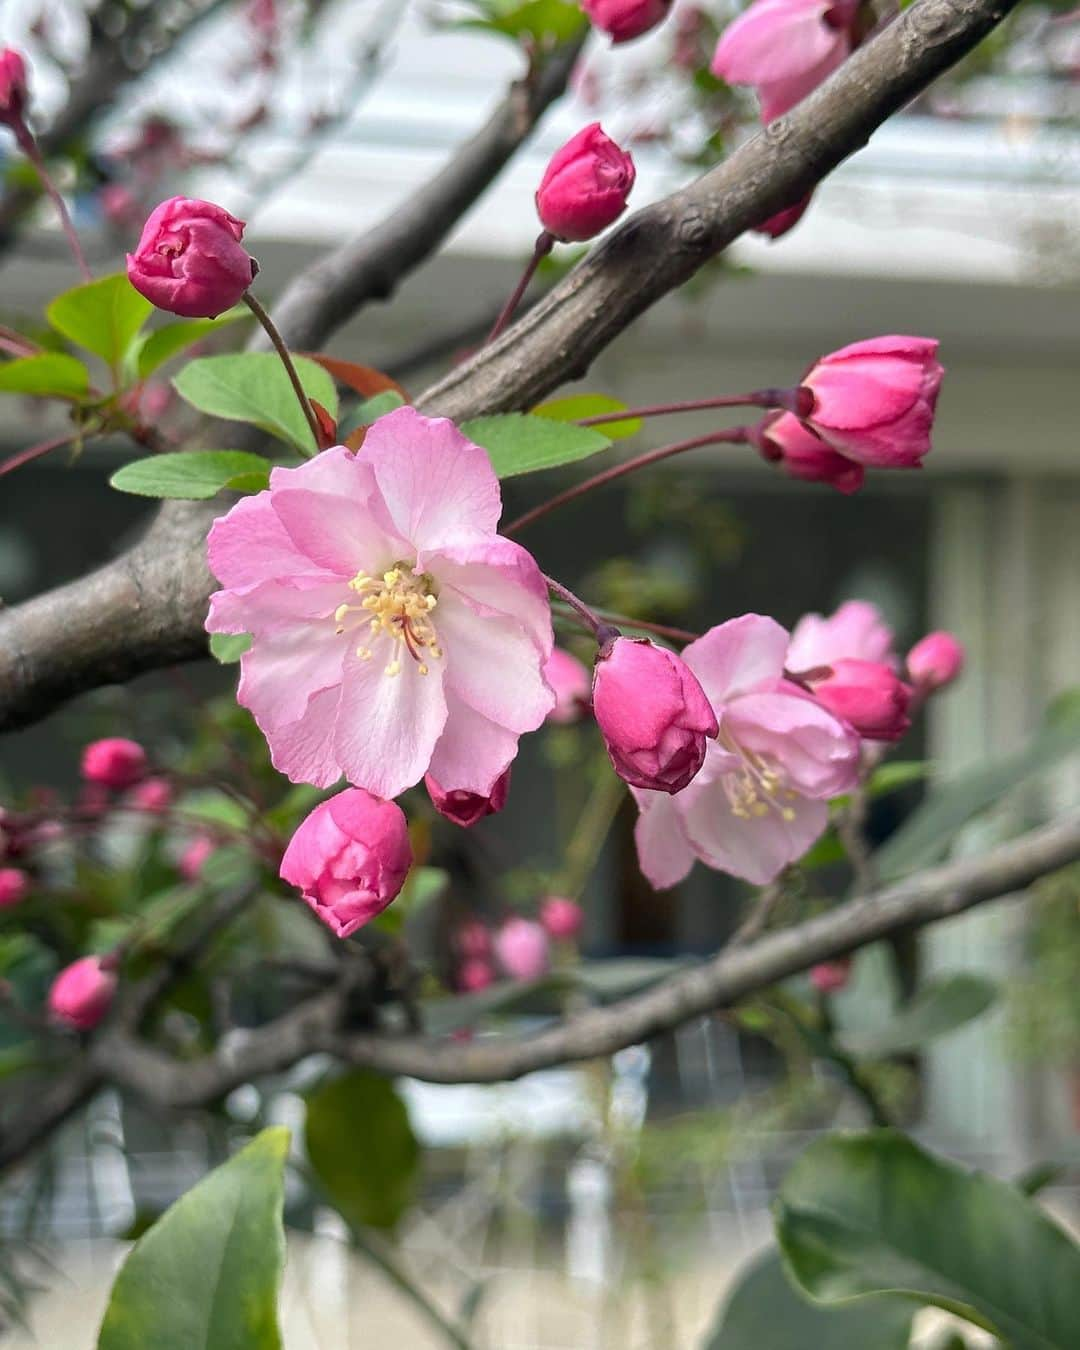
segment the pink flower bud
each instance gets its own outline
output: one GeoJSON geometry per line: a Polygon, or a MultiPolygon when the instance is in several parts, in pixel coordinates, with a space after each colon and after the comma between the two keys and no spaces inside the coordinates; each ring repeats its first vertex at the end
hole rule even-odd
{"type": "Polygon", "coordinates": [[[135,193],[124,183],[107,183],[98,192],[98,202],[103,216],[108,223],[118,229],[125,229],[136,225],[142,214],[140,203],[135,193]]]}
{"type": "Polygon", "coordinates": [[[951,633],[944,631],[935,631],[922,638],[908,653],[906,664],[909,675],[922,692],[928,693],[946,686],[954,681],[962,671],[965,658],[965,650],[962,643],[951,633]]]}
{"type": "Polygon", "coordinates": [[[491,955],[492,945],[489,930],[483,923],[475,919],[470,919],[463,923],[455,934],[454,945],[459,953],[466,958],[486,958],[491,955]]]}
{"type": "Polygon", "coordinates": [[[0,868],[0,909],[16,906],[25,898],[29,888],[29,878],[25,872],[18,868],[0,868]]]}
{"type": "Polygon", "coordinates": [[[217,205],[202,200],[174,197],[160,204],[147,219],[135,253],[127,256],[127,272],[132,285],[157,307],[180,316],[212,318],[235,305],[251,285],[254,274],[253,260],[241,245],[245,224],[217,205]]]}
{"type": "Polygon", "coordinates": [[[529,981],[537,979],[547,972],[550,962],[550,950],[547,936],[539,923],[520,917],[508,919],[496,935],[494,945],[497,958],[505,973],[514,980],[529,981]]]}
{"type": "Polygon", "coordinates": [[[135,787],[131,795],[130,802],[135,809],[153,814],[161,814],[167,810],[173,800],[173,789],[168,780],[162,777],[152,777],[146,779],[135,787]]]}
{"type": "Polygon", "coordinates": [[[774,240],[783,236],[797,225],[811,204],[812,194],[808,194],[795,204],[776,213],[754,227],[755,232],[765,235],[774,240]]]}
{"type": "Polygon", "coordinates": [[[484,817],[500,812],[506,804],[512,771],[508,768],[496,781],[489,795],[458,789],[444,789],[429,772],[425,777],[425,782],[433,807],[445,818],[464,828],[471,827],[484,817]]]}
{"type": "Polygon", "coordinates": [[[598,122],[581,130],[552,157],[536,195],[536,205],[542,223],[548,232],[564,242],[589,240],[612,224],[623,213],[635,179],[633,159],[603,132],[598,122]]]}
{"type": "Polygon", "coordinates": [[[85,781],[115,790],[121,790],[131,787],[143,777],[147,764],[146,753],[138,743],[126,738],[106,738],[89,744],[84,749],[81,762],[81,772],[85,781]]]}
{"type": "Polygon", "coordinates": [[[19,52],[11,48],[0,49],[0,124],[12,125],[22,121],[29,95],[25,61],[19,52]]]}
{"type": "Polygon", "coordinates": [[[586,667],[572,655],[561,648],[555,647],[543,670],[544,678],[555,694],[556,702],[546,720],[551,723],[568,724],[578,721],[589,706],[590,690],[590,678],[586,667]]]}
{"type": "Polygon", "coordinates": [[[109,957],[88,956],[74,962],[61,971],[52,984],[48,996],[49,1011],[55,1020],[80,1031],[89,1031],[98,1025],[110,1008],[117,986],[117,977],[109,957]]]}
{"type": "Polygon", "coordinates": [[[846,722],[864,739],[883,741],[898,741],[911,726],[908,714],[912,691],[886,664],[855,659],[842,659],[834,662],[828,675],[810,682],[814,697],[833,714],[846,722]]]}
{"type": "Polygon", "coordinates": [[[356,788],[345,790],[316,807],[295,832],[283,856],[280,869],[280,878],[302,890],[304,900],[337,936],[345,939],[384,910],[398,896],[413,861],[405,816],[399,807],[356,788]]]}
{"type": "Polygon", "coordinates": [[[554,939],[560,941],[572,941],[577,938],[582,928],[584,917],[582,909],[574,900],[559,896],[548,896],[541,903],[539,916],[542,927],[554,939]]]}
{"type": "Polygon", "coordinates": [[[862,487],[865,474],[863,466],[845,458],[789,412],[770,413],[755,429],[755,442],[765,459],[778,463],[789,476],[801,480],[828,483],[847,496],[862,487]]]}
{"type": "Polygon", "coordinates": [[[614,44],[624,43],[643,35],[661,23],[671,10],[673,0],[582,0],[582,7],[594,26],[610,35],[614,44]]]}
{"type": "Polygon", "coordinates": [[[199,835],[186,846],[179,859],[177,866],[182,877],[189,882],[195,882],[200,878],[203,867],[217,846],[213,838],[208,835],[199,835]]]}
{"type": "Polygon", "coordinates": [[[840,991],[846,987],[850,977],[852,965],[852,958],[846,957],[817,964],[810,969],[809,977],[812,985],[820,994],[831,994],[840,991]]]}
{"type": "Polygon", "coordinates": [[[494,982],[495,976],[493,968],[488,960],[481,958],[471,958],[463,962],[457,974],[457,984],[460,991],[468,993],[479,992],[488,987],[494,982]]]}
{"type": "Polygon", "coordinates": [[[944,372],[936,357],[938,343],[934,339],[892,335],[854,343],[820,359],[801,381],[814,394],[814,406],[804,420],[843,455],[862,464],[883,467],[918,467],[931,448],[930,437],[938,395],[944,372]]]}
{"type": "Polygon", "coordinates": [[[594,713],[616,772],[633,787],[677,794],[696,776],[704,761],[707,738],[718,734],[717,718],[694,674],[677,655],[644,639],[630,639],[619,636],[601,648],[594,671],[593,692],[594,713]]]}

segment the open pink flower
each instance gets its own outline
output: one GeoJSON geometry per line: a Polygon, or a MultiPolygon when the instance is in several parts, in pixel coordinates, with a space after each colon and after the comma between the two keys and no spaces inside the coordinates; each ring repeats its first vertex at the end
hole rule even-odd
{"type": "Polygon", "coordinates": [[[853,27],[858,4],[849,0],[758,0],[724,29],[711,64],[712,73],[731,84],[752,86],[757,90],[763,122],[770,122],[790,110],[828,77],[846,59],[853,47],[853,27]]]}
{"type": "Polygon", "coordinates": [[[793,629],[787,657],[787,669],[796,675],[844,660],[880,662],[895,668],[894,634],[876,606],[866,601],[852,600],[843,603],[828,618],[816,613],[806,614],[793,629]]]}
{"type": "Polygon", "coordinates": [[[430,419],[405,406],[376,421],[358,455],[336,446],[295,469],[274,468],[268,490],[242,500],[210,529],[209,564],[225,588],[213,595],[206,627],[211,632],[252,633],[252,648],[243,656],[238,701],[251,710],[268,741],[274,766],[295,781],[328,787],[342,777],[380,797],[393,798],[430,772],[438,782],[488,796],[515,756],[519,736],[540,726],[555,702],[541,672],[553,646],[546,584],[529,552],[495,533],[501,507],[499,484],[486,454],[446,419],[430,419]]]}
{"type": "Polygon", "coordinates": [[[751,613],[714,628],[683,650],[682,656],[708,696],[719,722],[719,734],[708,746],[704,766],[695,779],[678,795],[634,790],[641,813],[635,834],[642,871],[656,888],[667,888],[687,875],[696,857],[707,865],[757,884],[766,884],[806,852],[828,824],[827,800],[851,789],[858,779],[859,741],[855,733],[783,676],[790,635],[774,620],[751,613]]]}

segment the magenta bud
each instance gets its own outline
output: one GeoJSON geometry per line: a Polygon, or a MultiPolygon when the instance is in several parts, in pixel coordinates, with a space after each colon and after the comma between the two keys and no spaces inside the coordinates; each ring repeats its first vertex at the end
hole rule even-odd
{"type": "Polygon", "coordinates": [[[965,657],[965,647],[954,635],[946,631],[935,631],[922,638],[908,653],[906,663],[908,674],[922,692],[927,693],[943,688],[954,681],[962,673],[965,657]]]}
{"type": "Polygon", "coordinates": [[[124,738],[106,738],[88,744],[84,749],[81,762],[82,777],[88,782],[117,791],[134,786],[145,774],[148,759],[143,748],[135,741],[124,738]]]}
{"type": "Polygon", "coordinates": [[[864,739],[893,742],[900,739],[912,724],[908,715],[913,691],[884,663],[853,659],[843,659],[834,662],[828,675],[808,682],[815,698],[831,712],[845,722],[864,739]]]}
{"type": "Polygon", "coordinates": [[[471,827],[484,817],[500,812],[506,804],[512,771],[508,768],[496,781],[489,795],[458,789],[444,789],[429,772],[424,781],[434,808],[445,818],[464,828],[471,827]]]}
{"type": "Polygon", "coordinates": [[[615,770],[630,786],[675,794],[687,786],[703,766],[708,738],[716,736],[719,723],[695,675],[676,654],[645,639],[618,637],[601,650],[594,669],[593,694],[594,712],[615,770]]]}
{"type": "Polygon", "coordinates": [[[843,990],[849,982],[852,966],[852,957],[843,957],[835,960],[819,963],[811,968],[809,978],[814,989],[823,994],[831,994],[843,990]]]}
{"type": "Polygon", "coordinates": [[[29,889],[29,877],[22,869],[12,867],[0,868],[0,909],[16,906],[26,897],[29,889]]]}
{"type": "Polygon", "coordinates": [[[177,864],[181,876],[189,882],[195,882],[200,878],[205,863],[213,853],[217,846],[213,838],[206,834],[195,837],[184,849],[177,864]]]}
{"type": "Polygon", "coordinates": [[[98,1025],[107,1013],[115,995],[117,980],[114,962],[105,957],[87,956],[76,961],[61,971],[53,982],[48,995],[48,1007],[54,1020],[79,1031],[89,1031],[98,1025]]]}
{"type": "Polygon", "coordinates": [[[594,27],[608,34],[615,45],[636,39],[659,25],[671,11],[673,0],[582,0],[582,7],[594,27]]]}
{"type": "MultiPolygon", "coordinates": [[[[805,481],[827,483],[846,495],[854,493],[863,485],[865,474],[863,466],[843,456],[790,412],[768,414],[753,430],[753,441],[766,461],[780,464],[784,472],[791,477],[805,481]]],[[[806,393],[800,386],[799,395],[806,393]]]]}
{"type": "Polygon", "coordinates": [[[0,124],[13,125],[22,122],[29,96],[27,72],[25,61],[19,52],[12,48],[5,48],[0,51],[0,124]]]}
{"type": "Polygon", "coordinates": [[[462,992],[471,993],[479,992],[491,985],[495,979],[495,972],[487,958],[475,957],[464,960],[457,973],[457,986],[462,992]]]}
{"type": "Polygon", "coordinates": [[[221,207],[203,200],[175,197],[162,202],[147,219],[135,253],[127,255],[127,275],[135,289],[158,308],[185,317],[215,317],[239,302],[254,280],[253,260],[240,243],[246,225],[221,207]]]}
{"type": "Polygon", "coordinates": [[[583,925],[584,915],[580,906],[570,898],[558,896],[548,896],[541,902],[539,916],[541,924],[550,937],[558,941],[573,941],[578,937],[583,925]]]}
{"type": "Polygon", "coordinates": [[[399,895],[412,862],[406,819],[399,806],[352,787],[318,805],[297,828],[281,860],[280,877],[300,889],[306,902],[337,936],[345,939],[380,913],[399,895]]]}
{"type": "Polygon", "coordinates": [[[167,811],[173,799],[173,789],[169,781],[162,777],[150,777],[137,784],[133,790],[130,799],[131,805],[136,809],[151,814],[161,814],[167,811]]]}
{"type": "Polygon", "coordinates": [[[547,935],[539,923],[522,917],[514,917],[507,920],[497,933],[494,942],[495,955],[507,976],[518,981],[529,981],[537,979],[548,971],[550,964],[550,948],[547,935]]]}
{"type": "Polygon", "coordinates": [[[537,210],[544,228],[558,240],[584,242],[602,232],[623,213],[635,179],[633,159],[602,131],[598,122],[581,130],[553,156],[536,193],[537,210]]]}
{"type": "Polygon", "coordinates": [[[486,925],[476,919],[469,919],[460,925],[454,936],[454,945],[458,953],[465,958],[488,958],[492,951],[491,935],[486,925]]]}

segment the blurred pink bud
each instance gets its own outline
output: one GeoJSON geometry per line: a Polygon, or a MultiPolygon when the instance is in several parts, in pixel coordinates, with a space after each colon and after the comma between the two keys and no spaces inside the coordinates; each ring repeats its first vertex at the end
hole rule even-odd
{"type": "Polygon", "coordinates": [[[755,443],[766,460],[780,464],[785,473],[794,478],[808,481],[828,483],[847,496],[863,486],[865,474],[863,466],[845,458],[789,412],[770,413],[754,430],[755,443]]]}
{"type": "Polygon", "coordinates": [[[939,342],[927,338],[891,335],[854,343],[820,359],[801,381],[814,394],[814,406],[804,420],[843,455],[862,464],[883,467],[918,467],[931,448],[930,435],[944,370],[935,358],[939,342]]]}
{"type": "Polygon", "coordinates": [[[150,383],[144,386],[139,401],[139,410],[143,417],[152,422],[159,420],[167,411],[173,399],[172,391],[169,386],[161,383],[150,383]]]}
{"type": "Polygon", "coordinates": [[[117,986],[117,977],[110,957],[88,956],[74,962],[61,971],[52,984],[48,996],[49,1011],[55,1020],[80,1031],[89,1031],[98,1025],[110,1008],[117,986]]]}
{"type": "Polygon", "coordinates": [[[502,968],[510,978],[521,981],[536,980],[548,971],[550,962],[550,951],[548,937],[539,923],[520,917],[513,917],[505,923],[495,936],[494,946],[496,955],[502,968]]]}
{"type": "Polygon", "coordinates": [[[111,225],[118,229],[125,229],[137,225],[142,213],[142,208],[136,195],[127,185],[120,183],[107,183],[98,192],[98,202],[103,216],[111,225]]]}
{"type": "Polygon", "coordinates": [[[809,976],[812,985],[819,993],[830,994],[843,990],[849,981],[852,967],[852,958],[846,957],[835,960],[819,963],[811,968],[809,976]]]}
{"type": "Polygon", "coordinates": [[[582,7],[594,26],[610,35],[615,45],[637,38],[659,25],[667,16],[671,9],[673,0],[582,0],[582,7]]]}
{"type": "Polygon", "coordinates": [[[583,925],[584,915],[580,906],[572,899],[559,896],[548,896],[541,902],[539,914],[541,925],[552,938],[559,941],[572,941],[577,938],[583,925]]]}
{"type": "Polygon", "coordinates": [[[965,647],[954,635],[946,631],[934,631],[923,638],[909,651],[906,662],[908,674],[922,692],[927,693],[944,687],[953,682],[961,673],[965,658],[965,647]]]}
{"type": "Polygon", "coordinates": [[[0,124],[12,125],[22,122],[29,94],[26,65],[20,53],[12,48],[0,49],[0,124]]]}
{"type": "Polygon", "coordinates": [[[245,225],[221,207],[203,200],[175,197],[162,202],[148,217],[135,253],[127,255],[127,273],[133,287],[160,309],[185,317],[214,317],[235,305],[250,287],[255,271],[251,257],[241,245],[245,225]]]}
{"type": "Polygon", "coordinates": [[[454,938],[454,945],[459,953],[466,958],[485,958],[491,955],[492,947],[491,938],[487,926],[478,920],[470,918],[458,928],[454,938]]]}
{"type": "Polygon", "coordinates": [[[17,905],[25,898],[29,888],[29,878],[25,872],[17,868],[1,868],[0,873],[0,909],[17,905]]]}
{"type": "Polygon", "coordinates": [[[387,908],[400,892],[412,862],[406,819],[400,807],[356,788],[343,791],[316,807],[295,831],[282,859],[279,876],[302,891],[304,900],[338,937],[346,938],[387,908]]]}
{"type": "Polygon", "coordinates": [[[173,800],[173,789],[168,780],[162,777],[151,777],[138,784],[131,793],[130,802],[135,809],[153,814],[161,814],[167,810],[173,800]]]}
{"type": "Polygon", "coordinates": [[[184,849],[177,864],[181,877],[190,882],[195,882],[200,878],[204,864],[216,849],[217,845],[211,836],[203,834],[196,837],[184,849]]]}
{"type": "Polygon", "coordinates": [[[764,234],[775,240],[781,237],[791,230],[799,222],[811,203],[812,194],[808,194],[795,204],[776,213],[758,225],[754,227],[756,233],[764,234]]]}
{"type": "Polygon", "coordinates": [[[909,709],[912,691],[886,664],[855,659],[842,659],[833,663],[829,674],[820,679],[810,679],[810,686],[816,699],[833,714],[846,722],[865,740],[898,741],[910,727],[909,709]]]}
{"type": "Polygon", "coordinates": [[[81,762],[81,774],[87,782],[100,785],[115,790],[121,790],[131,787],[143,777],[147,766],[146,753],[137,742],[124,738],[107,738],[88,744],[84,749],[81,762]]]}
{"type": "Polygon", "coordinates": [[[590,690],[590,678],[586,667],[572,654],[556,646],[543,669],[543,677],[555,693],[556,703],[546,719],[550,723],[569,724],[578,721],[589,706],[590,690]]]}
{"type": "Polygon", "coordinates": [[[542,223],[548,232],[564,242],[589,240],[612,224],[623,213],[635,179],[633,159],[603,132],[599,123],[593,123],[578,133],[553,156],[536,193],[536,205],[542,223]]]}
{"type": "Polygon", "coordinates": [[[457,973],[457,985],[462,992],[478,992],[488,987],[494,982],[495,976],[493,968],[487,959],[476,957],[464,960],[457,973]]]}
{"type": "Polygon", "coordinates": [[[615,770],[630,786],[674,794],[685,788],[701,769],[705,756],[707,738],[717,736],[718,721],[695,675],[677,655],[646,640],[618,637],[602,646],[594,668],[593,709],[615,770]]]}
{"type": "Polygon", "coordinates": [[[447,819],[464,828],[470,827],[486,816],[499,813],[505,806],[510,786],[511,772],[509,767],[496,781],[489,795],[458,789],[444,789],[430,773],[426,775],[424,781],[434,808],[447,819]]]}

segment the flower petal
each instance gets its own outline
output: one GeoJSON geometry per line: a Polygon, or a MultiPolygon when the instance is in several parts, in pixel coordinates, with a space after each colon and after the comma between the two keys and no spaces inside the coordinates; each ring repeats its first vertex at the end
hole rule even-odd
{"type": "Polygon", "coordinates": [[[685,831],[676,798],[667,793],[631,789],[641,812],[635,827],[635,838],[640,868],[655,890],[665,890],[675,885],[689,874],[695,860],[695,855],[685,831]]]}
{"type": "Polygon", "coordinates": [[[319,576],[323,570],[307,556],[299,551],[281,524],[273,508],[270,491],[263,491],[238,501],[227,514],[215,520],[208,534],[208,559],[210,568],[223,587],[230,588],[254,585],[275,576],[319,576]]]}
{"type": "Polygon", "coordinates": [[[430,773],[438,783],[450,789],[490,796],[496,783],[513,761],[518,751],[518,734],[486,717],[461,699],[448,685],[445,692],[448,713],[445,727],[431,759],[430,773]]]}
{"type": "Polygon", "coordinates": [[[547,586],[532,555],[518,544],[499,535],[431,552],[425,556],[425,566],[436,576],[441,589],[449,586],[479,614],[507,616],[522,626],[538,645],[545,659],[550,655],[553,645],[552,622],[547,586]]]}
{"type": "Polygon", "coordinates": [[[542,666],[547,654],[539,649],[531,636],[513,618],[480,616],[465,599],[448,590],[442,593],[434,618],[439,641],[445,653],[445,676],[447,685],[467,704],[497,723],[519,733],[537,729],[554,706],[555,695],[543,678],[542,666]]]}
{"type": "Polygon", "coordinates": [[[735,699],[722,710],[722,728],[729,729],[739,747],[778,765],[784,775],[785,785],[803,795],[824,799],[849,791],[857,784],[860,744],[857,733],[800,690],[792,693],[778,690],[754,692],[735,699]]]}
{"type": "MultiPolygon", "coordinates": [[[[272,737],[267,735],[272,765],[292,782],[310,784],[320,788],[328,788],[340,780],[342,773],[334,748],[334,735],[341,693],[340,687],[336,686],[317,693],[311,698],[303,715],[296,721],[277,728],[272,737]]],[[[256,723],[260,719],[255,712],[256,723]]]]}
{"type": "Polygon", "coordinates": [[[682,657],[697,677],[711,703],[717,708],[733,697],[782,676],[790,636],[774,619],[754,614],[748,614],[714,627],[683,650],[682,657]]]}
{"type": "Polygon", "coordinates": [[[825,829],[828,819],[828,807],[824,802],[798,797],[784,803],[785,814],[772,808],[763,816],[736,817],[723,787],[722,776],[700,784],[697,779],[677,800],[686,835],[702,860],[712,867],[758,885],[773,881],[785,867],[802,856],[825,829]]]}

